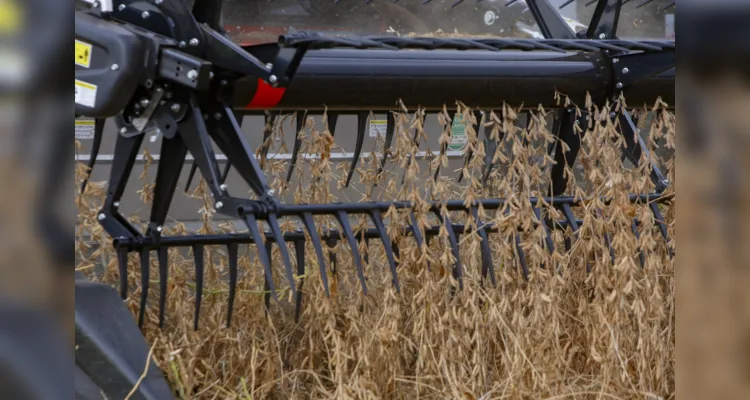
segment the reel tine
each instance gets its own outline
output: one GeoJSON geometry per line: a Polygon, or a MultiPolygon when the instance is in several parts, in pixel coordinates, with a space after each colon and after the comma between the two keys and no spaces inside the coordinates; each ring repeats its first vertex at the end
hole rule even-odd
{"type": "Polygon", "coordinates": [[[263,265],[267,287],[274,299],[274,300],[278,301],[275,285],[273,281],[270,257],[270,253],[264,245],[263,238],[257,224],[257,220],[253,214],[249,213],[245,215],[245,222],[249,229],[249,233],[256,246],[258,253],[258,257],[262,265],[263,265]]]}
{"type": "MultiPolygon", "coordinates": [[[[457,182],[460,183],[464,176],[464,171],[467,166],[474,155],[473,150],[469,150],[464,160],[463,166],[460,170],[457,178],[457,182]]],[[[479,129],[482,125],[482,120],[485,114],[480,110],[476,110],[474,114],[476,121],[475,128],[475,132],[478,134],[479,129]]]]}
{"type": "Polygon", "coordinates": [[[493,160],[497,151],[500,142],[504,136],[503,130],[500,130],[498,140],[493,139],[491,133],[488,133],[485,129],[485,135],[487,146],[487,150],[485,154],[485,159],[484,161],[485,169],[482,180],[482,184],[486,185],[487,182],[491,173],[494,168],[494,164],[493,160]]]}
{"type": "MultiPolygon", "coordinates": [[[[545,243],[549,253],[553,254],[555,250],[554,242],[548,224],[546,223],[546,219],[542,219],[541,210],[537,207],[533,207],[533,211],[537,220],[543,227],[545,231],[545,243]]],[[[541,263],[541,268],[545,269],[545,263],[541,263]]]]}
{"type": "MultiPolygon", "coordinates": [[[[640,240],[640,233],[635,219],[632,219],[631,224],[631,229],[633,233],[635,236],[636,240],[640,240]]],[[[641,247],[638,244],[638,252],[641,268],[645,268],[645,256],[641,247]]]]}
{"type": "Polygon", "coordinates": [[[353,175],[360,156],[364,140],[368,113],[361,112],[357,114],[357,122],[358,126],[357,137],[353,158],[348,172],[346,181],[344,186],[348,188],[353,175]]]}
{"type": "Polygon", "coordinates": [[[117,252],[118,266],[119,277],[120,285],[120,295],[123,300],[126,300],[128,296],[128,281],[127,272],[128,256],[128,252],[126,248],[118,248],[117,252]]]}
{"type": "Polygon", "coordinates": [[[185,187],[184,192],[188,192],[192,183],[192,181],[195,175],[198,168],[197,162],[193,162],[193,163],[189,172],[189,173],[185,187]]]}
{"type": "Polygon", "coordinates": [[[488,273],[493,287],[497,286],[496,278],[494,268],[491,252],[489,245],[489,238],[487,233],[479,216],[477,207],[471,207],[470,212],[477,226],[477,232],[481,240],[480,248],[481,246],[482,270],[482,277],[486,279],[488,273]]]}
{"type": "MultiPolygon", "coordinates": [[[[364,263],[365,265],[369,265],[369,238],[365,237],[363,239],[359,240],[358,239],[358,243],[363,241],[365,245],[365,251],[363,255],[364,263]]],[[[357,235],[357,237],[362,237],[358,235],[357,235]]]]}
{"type": "Polygon", "coordinates": [[[198,331],[198,325],[202,300],[204,277],[204,249],[203,245],[192,245],[193,250],[196,275],[196,291],[194,323],[194,330],[198,331]]]}
{"type": "Polygon", "coordinates": [[[353,258],[359,279],[365,296],[367,296],[367,290],[366,279],[364,274],[364,270],[361,253],[359,251],[358,246],[358,242],[354,234],[348,219],[348,214],[344,211],[338,211],[336,214],[336,218],[341,226],[342,227],[342,231],[348,242],[352,251],[353,258]]]}
{"type": "Polygon", "coordinates": [[[270,148],[269,140],[273,132],[273,128],[278,114],[271,112],[266,112],[264,116],[264,126],[263,141],[260,150],[260,155],[261,155],[259,163],[261,168],[264,168],[267,158],[268,152],[270,148]]]}
{"type": "Polygon", "coordinates": [[[672,249],[669,245],[669,236],[668,231],[665,220],[659,208],[657,203],[651,202],[649,206],[653,214],[660,232],[665,241],[668,251],[670,258],[674,257],[674,253],[672,249]]]}
{"type": "Polygon", "coordinates": [[[86,176],[81,184],[80,193],[84,193],[96,162],[101,146],[102,139],[105,122],[105,119],[97,118],[99,119],[95,119],[94,130],[94,135],[92,144],[92,148],[90,156],[87,166],[88,170],[86,176]]]}
{"type": "MultiPolygon", "coordinates": [[[[264,306],[266,315],[270,314],[270,303],[272,295],[278,302],[276,291],[272,289],[271,283],[273,282],[269,271],[266,280],[265,278],[264,287],[264,306]]],[[[272,244],[270,241],[266,241],[263,245],[258,248],[262,247],[267,255],[270,263],[272,259],[272,244]]]]}
{"type": "Polygon", "coordinates": [[[159,298],[159,327],[163,329],[165,316],[166,298],[168,286],[168,249],[165,247],[160,247],[158,250],[159,276],[159,285],[160,289],[159,298]]]}
{"type": "Polygon", "coordinates": [[[227,324],[227,328],[230,327],[236,291],[238,275],[238,244],[234,243],[227,244],[229,275],[229,288],[228,299],[227,324]]]}
{"type": "Polygon", "coordinates": [[[391,240],[384,225],[381,212],[377,209],[370,212],[370,216],[380,237],[384,247],[393,279],[393,283],[398,293],[401,291],[400,283],[398,278],[396,262],[391,240]]]}
{"type": "Polygon", "coordinates": [[[334,239],[329,239],[325,241],[328,248],[329,261],[331,265],[331,270],[334,275],[338,274],[337,273],[337,258],[336,253],[332,250],[336,245],[338,240],[334,239]]]}
{"type": "Polygon", "coordinates": [[[328,130],[333,138],[334,136],[335,138],[335,131],[337,126],[338,118],[340,114],[339,112],[327,112],[327,118],[328,130]]]}
{"type": "MultiPolygon", "coordinates": [[[[403,185],[405,181],[406,172],[409,168],[412,162],[413,162],[413,158],[409,155],[406,162],[406,168],[404,168],[404,172],[403,172],[401,181],[401,185],[403,185]]],[[[419,139],[418,129],[415,128],[413,134],[412,142],[418,147],[420,143],[420,137],[419,139]]]]}
{"type": "Polygon", "coordinates": [[[138,326],[142,327],[144,322],[147,303],[150,273],[150,253],[148,249],[145,249],[140,251],[141,277],[141,293],[138,317],[138,326]]]}
{"type": "MultiPolygon", "coordinates": [[[[416,243],[419,248],[421,253],[423,244],[425,241],[424,237],[420,228],[413,210],[410,210],[410,217],[409,224],[416,243]]],[[[429,271],[430,267],[429,261],[427,265],[429,271]]]]}
{"type": "Polygon", "coordinates": [[[308,213],[303,213],[300,217],[306,230],[308,231],[318,260],[321,276],[326,294],[327,297],[330,297],[330,294],[328,280],[321,239],[315,227],[312,214],[308,213]]]}
{"type": "Polygon", "coordinates": [[[514,236],[514,240],[517,253],[518,253],[519,261],[525,281],[529,281],[529,271],[526,257],[525,253],[522,248],[521,243],[520,236],[517,232],[514,236]]]}
{"type": "Polygon", "coordinates": [[[298,159],[298,155],[301,147],[302,140],[300,136],[302,129],[304,128],[307,117],[307,113],[302,111],[302,117],[299,117],[299,114],[297,115],[296,124],[295,138],[293,148],[292,156],[287,175],[286,180],[287,184],[291,181],[292,175],[298,159]]]}
{"type": "MultiPolygon", "coordinates": [[[[570,204],[566,203],[562,204],[563,215],[570,226],[572,231],[578,240],[578,234],[579,226],[575,217],[572,211],[570,204]]],[[[572,248],[572,243],[571,245],[570,239],[566,238],[566,247],[568,251],[572,248]]],[[[587,259],[586,263],[586,267],[587,273],[591,271],[591,266],[587,259]]]]}
{"type": "Polygon", "coordinates": [[[276,216],[274,213],[269,213],[267,217],[267,221],[272,233],[275,237],[276,243],[279,248],[285,268],[286,275],[289,282],[291,293],[296,296],[297,292],[294,273],[287,245],[276,216]]]}
{"type": "Polygon", "coordinates": [[[453,226],[447,212],[444,214],[437,214],[442,223],[446,226],[448,234],[449,241],[453,255],[455,259],[454,274],[454,278],[458,279],[460,289],[463,290],[463,271],[462,266],[460,260],[460,253],[458,245],[458,236],[453,228],[453,226]]]}
{"type": "Polygon", "coordinates": [[[293,244],[294,245],[297,265],[297,274],[301,277],[295,303],[295,323],[298,323],[301,312],[302,296],[302,288],[304,283],[305,267],[304,263],[305,261],[305,240],[295,240],[293,244]]]}
{"type": "MultiPolygon", "coordinates": [[[[392,112],[387,112],[386,122],[387,120],[386,132],[383,150],[383,156],[379,167],[376,176],[379,176],[383,172],[392,143],[395,130],[395,118],[392,112]]],[[[375,186],[377,186],[377,182],[376,180],[375,186]]]]}

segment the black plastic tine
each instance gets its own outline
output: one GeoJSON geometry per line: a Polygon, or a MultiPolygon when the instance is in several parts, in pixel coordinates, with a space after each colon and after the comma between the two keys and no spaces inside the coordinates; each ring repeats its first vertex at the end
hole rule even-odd
{"type": "MultiPolygon", "coordinates": [[[[272,277],[268,271],[266,277],[264,284],[264,309],[267,316],[270,312],[270,303],[272,296],[276,299],[277,297],[275,290],[272,290],[270,282],[272,282],[272,277]]],[[[269,258],[269,265],[272,260],[272,243],[269,241],[265,241],[267,242],[258,248],[262,247],[269,258]]]]}
{"type": "MultiPolygon", "coordinates": [[[[473,150],[469,150],[467,154],[464,159],[463,167],[459,171],[458,177],[457,178],[457,182],[460,183],[464,176],[464,170],[469,163],[473,156],[473,150]]],[[[479,128],[482,126],[483,112],[477,110],[473,113],[476,120],[476,124],[474,126],[475,134],[479,134],[479,128]]]]}
{"type": "Polygon", "coordinates": [[[144,322],[147,303],[150,274],[150,252],[147,248],[140,251],[141,277],[141,293],[138,317],[138,323],[139,327],[142,327],[144,322]]]}
{"type": "Polygon", "coordinates": [[[391,272],[393,279],[393,283],[398,293],[400,293],[401,289],[397,273],[397,267],[391,240],[384,225],[384,224],[380,210],[375,209],[369,212],[370,216],[380,237],[384,247],[391,272]]]}
{"type": "Polygon", "coordinates": [[[348,188],[353,175],[360,156],[363,145],[365,134],[366,125],[367,123],[368,113],[357,113],[357,122],[358,126],[357,131],[357,136],[353,158],[348,172],[346,181],[344,186],[348,188]]]}
{"type": "MultiPolygon", "coordinates": [[[[406,168],[404,168],[404,171],[402,175],[401,184],[403,185],[405,181],[405,179],[406,173],[410,166],[413,161],[413,157],[409,154],[408,157],[406,161],[406,168]]],[[[415,128],[413,132],[412,142],[418,147],[420,143],[420,139],[418,129],[415,128]]],[[[416,154],[413,156],[416,157],[416,154]]]]}
{"type": "Polygon", "coordinates": [[[363,241],[365,244],[365,249],[366,249],[363,255],[364,263],[365,265],[369,265],[369,238],[366,237],[362,238],[361,236],[357,235],[359,241],[363,241]]]}
{"type": "Polygon", "coordinates": [[[120,286],[120,295],[123,300],[127,299],[128,293],[128,278],[127,274],[128,260],[128,250],[125,248],[118,248],[117,253],[118,263],[118,267],[120,286]]]}
{"type": "MultiPolygon", "coordinates": [[[[603,239],[609,251],[610,258],[613,265],[615,265],[616,259],[614,249],[612,246],[610,235],[608,233],[604,233],[603,235],[603,239]]],[[[601,218],[602,218],[602,214],[598,209],[597,211],[597,216],[601,218]]]]}
{"type": "Polygon", "coordinates": [[[359,251],[358,246],[358,242],[354,234],[348,219],[348,214],[344,211],[340,211],[335,214],[337,219],[342,228],[342,232],[346,238],[351,249],[355,266],[357,270],[358,277],[360,281],[364,295],[367,296],[367,290],[366,279],[364,274],[364,270],[361,253],[359,251]]]}
{"type": "Polygon", "coordinates": [[[327,118],[328,130],[333,138],[334,136],[335,138],[335,132],[337,125],[338,119],[340,114],[337,112],[327,112],[327,118]]]}
{"type": "Polygon", "coordinates": [[[297,265],[297,274],[301,277],[300,280],[298,292],[295,300],[295,323],[298,323],[301,314],[302,296],[302,290],[304,282],[305,268],[304,262],[305,262],[305,240],[297,240],[292,244],[294,245],[297,265]]]}
{"type": "Polygon", "coordinates": [[[585,130],[579,134],[575,130],[575,125],[578,120],[573,110],[564,110],[559,121],[559,130],[556,134],[554,164],[551,168],[551,185],[550,192],[553,197],[558,197],[564,194],[568,184],[570,177],[566,175],[566,167],[572,168],[574,164],[581,147],[581,140],[585,134],[585,130]],[[563,143],[567,144],[569,150],[564,152],[563,143]]]}
{"type": "Polygon", "coordinates": [[[327,297],[330,297],[329,285],[321,239],[316,230],[312,214],[308,213],[303,213],[300,217],[305,228],[310,236],[318,261],[322,280],[325,291],[327,297]]]}
{"type": "Polygon", "coordinates": [[[270,138],[273,133],[273,127],[275,123],[276,118],[278,114],[268,111],[264,116],[264,122],[263,141],[260,150],[261,159],[259,161],[261,168],[265,167],[265,163],[267,159],[268,152],[271,146],[270,142],[270,138]]]}
{"type": "MultiPolygon", "coordinates": [[[[392,143],[394,135],[395,129],[395,118],[392,112],[388,112],[386,119],[387,122],[385,138],[383,150],[383,154],[379,168],[377,172],[377,177],[381,174],[384,169],[387,159],[392,143]]],[[[374,184],[377,185],[377,182],[374,184]]]]}
{"type": "Polygon", "coordinates": [[[489,238],[482,221],[479,215],[477,207],[471,207],[470,212],[474,220],[477,227],[477,233],[480,237],[481,241],[480,245],[481,249],[482,267],[482,276],[485,280],[489,274],[490,279],[494,288],[497,284],[491,252],[489,245],[489,238]]]}
{"type": "Polygon", "coordinates": [[[192,183],[192,181],[195,175],[198,168],[198,164],[194,161],[191,167],[184,190],[186,192],[188,192],[192,183]]]}
{"type": "Polygon", "coordinates": [[[253,214],[245,214],[245,221],[248,227],[250,235],[257,248],[259,260],[263,266],[268,289],[275,300],[278,301],[278,298],[272,276],[272,272],[270,258],[270,253],[264,245],[263,238],[257,224],[257,220],[253,214]]]}
{"type": "Polygon", "coordinates": [[[194,326],[194,330],[198,330],[198,326],[202,299],[204,278],[204,249],[203,245],[196,245],[192,246],[194,258],[196,275],[195,304],[194,326]]]}
{"type": "MultiPolygon", "coordinates": [[[[568,203],[564,203],[561,207],[565,218],[569,225],[577,240],[578,234],[579,226],[577,220],[574,215],[571,207],[568,203]]],[[[591,267],[588,261],[586,263],[586,268],[587,272],[590,272],[591,267]]],[[[566,248],[567,246],[569,251],[572,246],[571,246],[570,242],[566,242],[566,248]]]]}
{"type": "Polygon", "coordinates": [[[542,218],[541,210],[535,207],[533,210],[538,221],[543,227],[545,231],[545,240],[546,246],[550,254],[554,253],[555,247],[553,239],[549,227],[546,222],[546,219],[542,218]]]}
{"type": "Polygon", "coordinates": [[[442,223],[445,225],[448,233],[449,242],[453,256],[455,259],[455,264],[453,274],[458,281],[460,290],[463,290],[463,271],[462,266],[460,260],[460,253],[458,245],[458,239],[454,229],[451,221],[447,213],[443,214],[437,214],[442,223]]]}
{"type": "MultiPolygon", "coordinates": [[[[631,227],[632,231],[635,236],[636,240],[640,240],[640,233],[638,229],[638,224],[637,224],[635,219],[634,218],[631,222],[631,227]]],[[[637,245],[638,249],[639,259],[641,267],[642,269],[645,265],[645,256],[642,249],[641,249],[640,245],[637,245]]]]}
{"type": "Polygon", "coordinates": [[[289,166],[287,174],[286,181],[288,183],[291,181],[292,175],[298,159],[299,152],[301,148],[302,139],[300,135],[302,131],[305,126],[305,122],[307,119],[307,113],[303,111],[301,117],[297,114],[295,135],[293,147],[292,157],[289,166]]]}
{"type": "MultiPolygon", "coordinates": [[[[425,239],[417,221],[416,216],[412,210],[410,210],[410,215],[409,222],[411,229],[413,235],[416,243],[421,253],[422,249],[423,243],[425,243],[425,239]]],[[[429,261],[427,265],[428,270],[430,270],[430,266],[429,261]]]]}
{"type": "Polygon", "coordinates": [[[283,233],[280,228],[277,217],[275,213],[269,213],[267,217],[267,221],[271,231],[279,248],[285,268],[285,270],[289,284],[291,293],[297,295],[294,272],[292,265],[290,256],[283,233]]]}
{"type": "Polygon", "coordinates": [[[514,240],[519,259],[519,261],[525,281],[529,281],[529,274],[528,265],[525,253],[522,248],[521,243],[520,236],[517,232],[514,236],[514,240]]]}
{"type": "Polygon", "coordinates": [[[101,119],[95,119],[94,128],[94,135],[92,144],[92,148],[89,160],[87,165],[88,169],[86,176],[81,184],[80,193],[84,193],[96,162],[101,146],[102,139],[105,122],[107,120],[99,118],[101,119]]]}
{"type": "Polygon", "coordinates": [[[229,288],[228,299],[227,322],[227,327],[230,327],[236,291],[238,276],[238,244],[234,243],[227,244],[227,248],[229,273],[229,288]]]}
{"type": "Polygon", "coordinates": [[[666,243],[670,258],[674,255],[672,250],[669,245],[669,236],[667,226],[664,218],[659,208],[657,203],[653,202],[649,204],[649,206],[653,214],[660,232],[666,243]]]}
{"type": "MultiPolygon", "coordinates": [[[[444,127],[444,129],[448,129],[449,133],[452,128],[453,123],[454,119],[454,114],[453,112],[449,112],[447,120],[447,127],[444,127]]],[[[438,164],[435,171],[433,178],[434,182],[438,180],[441,164],[438,164]]],[[[441,144],[440,155],[441,155],[445,154],[448,148],[448,144],[446,143],[442,145],[441,144]]]]}
{"type": "Polygon", "coordinates": [[[158,256],[159,270],[159,287],[160,291],[159,296],[159,327],[163,328],[164,324],[166,303],[168,284],[168,249],[165,247],[159,247],[157,252],[158,256]]]}

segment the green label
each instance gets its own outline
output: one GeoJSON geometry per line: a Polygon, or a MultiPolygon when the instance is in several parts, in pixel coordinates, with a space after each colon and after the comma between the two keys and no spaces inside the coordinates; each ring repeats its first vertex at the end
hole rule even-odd
{"type": "Polygon", "coordinates": [[[463,120],[463,114],[456,114],[453,120],[451,128],[451,138],[448,146],[449,150],[457,151],[461,150],[465,147],[468,140],[465,131],[466,125],[463,120]]]}

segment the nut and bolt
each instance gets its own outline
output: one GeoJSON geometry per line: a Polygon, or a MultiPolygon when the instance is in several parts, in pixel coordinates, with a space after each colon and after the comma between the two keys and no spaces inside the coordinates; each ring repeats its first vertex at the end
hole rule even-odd
{"type": "Polygon", "coordinates": [[[161,232],[163,231],[163,227],[161,226],[157,226],[156,229],[157,232],[161,232]]]}
{"type": "Polygon", "coordinates": [[[616,88],[621,89],[623,88],[623,86],[622,82],[617,82],[616,84],[616,88]]]}
{"type": "Polygon", "coordinates": [[[612,60],[614,64],[620,63],[619,62],[619,58],[615,58],[612,60]]]}
{"type": "Polygon", "coordinates": [[[165,95],[166,99],[171,99],[172,97],[172,92],[167,92],[165,95]]]}
{"type": "Polygon", "coordinates": [[[221,86],[226,86],[228,84],[227,80],[221,80],[220,83],[221,86]]]}
{"type": "Polygon", "coordinates": [[[164,0],[154,0],[154,2],[156,5],[160,5],[163,1],[164,0]]]}
{"type": "Polygon", "coordinates": [[[212,79],[213,79],[215,75],[213,71],[212,70],[209,74],[209,78],[212,79]]]}
{"type": "Polygon", "coordinates": [[[220,120],[222,117],[221,113],[218,112],[214,114],[214,118],[217,120],[220,120]]]}
{"type": "Polygon", "coordinates": [[[119,201],[115,201],[113,204],[113,205],[115,208],[119,208],[120,204],[120,202],[119,201]]]}
{"type": "Polygon", "coordinates": [[[175,103],[170,107],[171,111],[175,112],[179,112],[181,110],[181,106],[179,104],[175,103]]]}
{"type": "Polygon", "coordinates": [[[269,68],[269,70],[273,68],[273,64],[272,63],[268,63],[265,65],[268,70],[269,68]]]}
{"type": "Polygon", "coordinates": [[[610,114],[610,118],[614,118],[613,119],[616,117],[616,113],[615,112],[611,112],[610,114]]]}
{"type": "Polygon", "coordinates": [[[267,195],[270,196],[275,196],[276,193],[274,189],[270,189],[267,191],[267,195]]]}
{"type": "Polygon", "coordinates": [[[225,191],[227,190],[227,186],[226,184],[222,184],[219,186],[220,190],[225,191]]]}
{"type": "Polygon", "coordinates": [[[180,41],[178,44],[179,48],[185,48],[187,45],[185,41],[180,41]]]}
{"type": "Polygon", "coordinates": [[[144,98],[145,99],[141,99],[139,103],[141,107],[142,107],[146,108],[149,104],[150,103],[148,99],[144,98]]]}
{"type": "Polygon", "coordinates": [[[147,11],[143,11],[141,15],[142,18],[144,19],[148,19],[150,17],[150,13],[147,11]]]}
{"type": "Polygon", "coordinates": [[[118,7],[118,10],[121,11],[125,10],[126,7],[128,7],[124,4],[120,4],[118,7]]]}
{"type": "Polygon", "coordinates": [[[122,134],[124,134],[128,132],[127,128],[125,127],[121,127],[123,128],[120,128],[119,132],[122,134]]]}
{"type": "Polygon", "coordinates": [[[199,45],[199,40],[196,38],[191,38],[189,42],[190,46],[191,46],[195,47],[199,45]]]}
{"type": "Polygon", "coordinates": [[[606,34],[605,33],[601,33],[599,36],[600,39],[604,39],[606,38],[606,34]]]}
{"type": "Polygon", "coordinates": [[[190,70],[187,74],[188,79],[195,80],[198,76],[198,72],[195,70],[190,70]]]}
{"type": "Polygon", "coordinates": [[[112,64],[110,68],[111,68],[112,71],[115,71],[119,70],[119,65],[117,64],[112,64]]]}
{"type": "Polygon", "coordinates": [[[624,74],[628,74],[629,73],[629,69],[626,67],[622,69],[622,73],[624,74]]]}
{"type": "Polygon", "coordinates": [[[269,82],[273,84],[276,83],[277,83],[278,79],[275,75],[270,75],[269,78],[269,82]]]}
{"type": "Polygon", "coordinates": [[[102,221],[106,219],[106,215],[104,213],[100,213],[99,215],[98,213],[97,219],[100,221],[102,221]]]}
{"type": "Polygon", "coordinates": [[[223,208],[223,203],[221,201],[217,201],[219,202],[216,202],[215,207],[217,210],[223,208]]]}

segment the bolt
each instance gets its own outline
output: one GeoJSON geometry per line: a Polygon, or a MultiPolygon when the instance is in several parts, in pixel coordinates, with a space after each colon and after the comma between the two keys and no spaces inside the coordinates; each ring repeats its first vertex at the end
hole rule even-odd
{"type": "Polygon", "coordinates": [[[614,58],[613,61],[614,65],[615,64],[619,63],[619,58],[614,58]]]}
{"type": "Polygon", "coordinates": [[[219,186],[220,190],[225,191],[226,191],[227,187],[227,185],[226,184],[222,184],[219,186]]]}
{"type": "Polygon", "coordinates": [[[92,8],[99,8],[100,6],[100,5],[99,1],[95,1],[92,6],[94,7],[92,8]]]}
{"type": "Polygon", "coordinates": [[[628,74],[629,73],[629,69],[626,67],[622,69],[622,73],[624,74],[628,74]]]}
{"type": "Polygon", "coordinates": [[[166,99],[171,99],[172,97],[172,92],[167,92],[165,95],[166,99]]]}
{"type": "Polygon", "coordinates": [[[141,107],[147,107],[149,104],[149,100],[145,98],[143,99],[141,99],[139,103],[141,107]]]}
{"type": "Polygon", "coordinates": [[[214,114],[214,118],[217,120],[220,120],[222,117],[220,113],[218,112],[214,114]]]}
{"type": "Polygon", "coordinates": [[[151,88],[153,84],[152,80],[148,79],[147,79],[145,83],[147,88],[151,88]]]}
{"type": "Polygon", "coordinates": [[[120,202],[119,201],[115,201],[113,204],[113,205],[115,208],[119,208],[120,204],[120,202]]]}
{"type": "Polygon", "coordinates": [[[277,82],[278,80],[278,78],[274,75],[270,75],[269,78],[269,82],[273,84],[277,82]]]}
{"type": "Polygon", "coordinates": [[[600,39],[604,39],[606,38],[606,34],[605,33],[601,33],[599,36],[600,39]]]}
{"type": "Polygon", "coordinates": [[[110,68],[111,68],[112,71],[115,71],[119,70],[119,65],[117,64],[112,64],[110,68]]]}
{"type": "Polygon", "coordinates": [[[150,13],[147,11],[143,11],[143,14],[142,12],[141,16],[143,19],[148,19],[150,17],[150,13]]]}
{"type": "Polygon", "coordinates": [[[200,41],[196,38],[192,38],[191,40],[190,38],[189,44],[194,47],[198,46],[199,42],[200,41]]]}
{"type": "Polygon", "coordinates": [[[190,70],[187,74],[188,79],[195,80],[198,76],[198,72],[195,70],[190,70]]]}
{"type": "Polygon", "coordinates": [[[123,127],[118,131],[122,134],[124,134],[128,132],[127,128],[125,127],[123,127]]]}
{"type": "Polygon", "coordinates": [[[269,70],[273,68],[273,64],[272,63],[268,63],[265,65],[268,70],[269,68],[269,70]]]}
{"type": "Polygon", "coordinates": [[[267,191],[267,195],[270,196],[275,196],[276,193],[274,189],[270,189],[267,191]]]}
{"type": "Polygon", "coordinates": [[[102,221],[106,219],[106,215],[104,213],[100,213],[99,215],[98,213],[97,219],[100,221],[102,221]]]}
{"type": "Polygon", "coordinates": [[[154,0],[154,2],[156,5],[160,5],[163,1],[164,0],[154,0]]]}
{"type": "Polygon", "coordinates": [[[214,72],[211,71],[209,74],[210,79],[213,79],[215,75],[214,72]]]}
{"type": "Polygon", "coordinates": [[[175,103],[171,106],[171,111],[175,112],[175,113],[180,111],[181,110],[181,106],[179,104],[175,103]]]}
{"type": "Polygon", "coordinates": [[[611,112],[610,114],[610,118],[614,118],[613,119],[616,117],[616,113],[615,112],[611,112]]]}
{"type": "Polygon", "coordinates": [[[156,229],[157,232],[161,232],[163,231],[163,227],[161,226],[157,226],[156,229]]]}
{"type": "Polygon", "coordinates": [[[229,83],[225,80],[221,80],[220,83],[221,86],[225,86],[229,83]]]}
{"type": "Polygon", "coordinates": [[[184,41],[180,41],[178,44],[179,48],[185,48],[186,46],[186,42],[184,41]]]}
{"type": "Polygon", "coordinates": [[[298,233],[302,233],[303,232],[302,228],[296,228],[296,232],[298,233]]]}
{"type": "Polygon", "coordinates": [[[623,86],[622,82],[617,82],[616,84],[616,88],[621,89],[623,88],[623,86]]]}
{"type": "Polygon", "coordinates": [[[223,208],[223,203],[220,201],[219,201],[215,204],[215,208],[218,209],[219,209],[223,208]]]}
{"type": "Polygon", "coordinates": [[[119,12],[120,11],[123,11],[127,6],[124,4],[120,4],[118,7],[119,12]]]}

